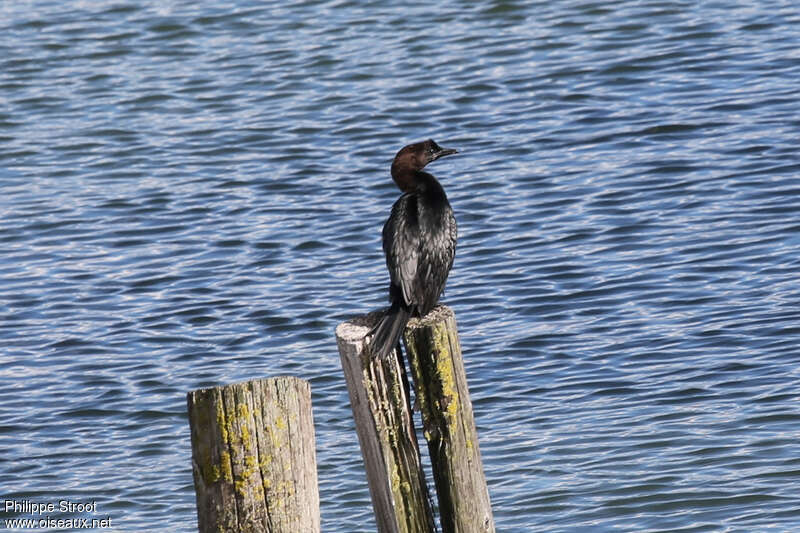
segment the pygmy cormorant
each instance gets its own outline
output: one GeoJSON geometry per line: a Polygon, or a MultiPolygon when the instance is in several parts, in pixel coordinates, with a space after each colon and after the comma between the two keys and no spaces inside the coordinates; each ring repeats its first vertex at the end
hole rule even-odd
{"type": "Polygon", "coordinates": [[[429,163],[444,156],[455,154],[456,150],[443,148],[430,139],[406,146],[397,153],[391,167],[392,178],[403,194],[394,204],[390,215],[383,228],[383,247],[391,281],[389,291],[390,307],[373,330],[374,335],[370,344],[370,351],[374,357],[384,358],[396,348],[410,316],[425,316],[438,302],[454,260],[457,236],[456,221],[444,190],[434,176],[421,170],[429,163]]]}

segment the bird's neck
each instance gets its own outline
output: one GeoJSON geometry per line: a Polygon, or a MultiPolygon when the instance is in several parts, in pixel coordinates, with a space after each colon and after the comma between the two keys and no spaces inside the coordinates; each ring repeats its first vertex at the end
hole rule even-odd
{"type": "Polygon", "coordinates": [[[394,181],[400,190],[406,193],[415,192],[424,195],[429,195],[432,197],[442,197],[446,198],[443,188],[434,176],[424,171],[393,165],[391,174],[394,181]]]}
{"type": "Polygon", "coordinates": [[[446,213],[449,208],[449,203],[447,197],[443,188],[433,175],[420,171],[417,174],[416,186],[414,192],[418,199],[420,209],[424,210],[427,215],[437,220],[446,213]]]}
{"type": "Polygon", "coordinates": [[[396,160],[392,165],[391,170],[391,175],[394,181],[400,190],[404,192],[412,192],[416,189],[418,180],[417,175],[419,171],[404,165],[399,164],[396,160]]]}

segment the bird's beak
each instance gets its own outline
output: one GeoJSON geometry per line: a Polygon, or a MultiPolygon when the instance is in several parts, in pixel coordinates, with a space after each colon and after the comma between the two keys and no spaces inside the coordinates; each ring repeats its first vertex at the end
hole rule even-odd
{"type": "Polygon", "coordinates": [[[459,152],[455,149],[445,148],[441,148],[441,149],[434,153],[431,160],[432,161],[436,160],[442,157],[458,153],[459,152]]]}

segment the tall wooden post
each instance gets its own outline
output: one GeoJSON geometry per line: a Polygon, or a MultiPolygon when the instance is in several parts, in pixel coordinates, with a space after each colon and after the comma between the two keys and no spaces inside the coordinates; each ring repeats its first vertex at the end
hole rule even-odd
{"type": "Polygon", "coordinates": [[[494,532],[495,528],[488,490],[483,470],[477,435],[454,314],[450,308],[440,305],[425,317],[410,321],[404,335],[409,361],[413,372],[417,400],[421,409],[424,432],[428,444],[437,492],[441,524],[444,533],[477,533],[494,532]]]}
{"type": "Polygon", "coordinates": [[[395,356],[382,361],[371,358],[367,349],[365,336],[380,314],[373,313],[341,324],[335,329],[342,366],[346,380],[358,436],[367,473],[367,478],[379,533],[426,533],[435,531],[433,515],[429,501],[408,399],[402,379],[402,371],[395,356]]]}
{"type": "Polygon", "coordinates": [[[320,521],[314,434],[309,382],[293,377],[279,377],[251,381],[189,392],[187,397],[192,447],[192,461],[198,513],[198,526],[201,533],[223,531],[279,533],[320,532],[320,521]]]}

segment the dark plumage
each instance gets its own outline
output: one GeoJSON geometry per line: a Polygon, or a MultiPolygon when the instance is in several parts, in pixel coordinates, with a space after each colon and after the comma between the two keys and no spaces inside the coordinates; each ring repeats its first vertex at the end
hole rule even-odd
{"type": "Polygon", "coordinates": [[[374,329],[370,349],[374,357],[384,358],[396,348],[410,316],[424,316],[433,309],[442,293],[455,256],[457,233],[456,221],[443,188],[434,176],[421,170],[429,163],[443,156],[454,154],[457,150],[441,148],[432,139],[406,146],[397,153],[391,167],[392,178],[404,194],[394,204],[389,218],[383,227],[383,247],[391,280],[389,295],[391,305],[374,329]]]}

